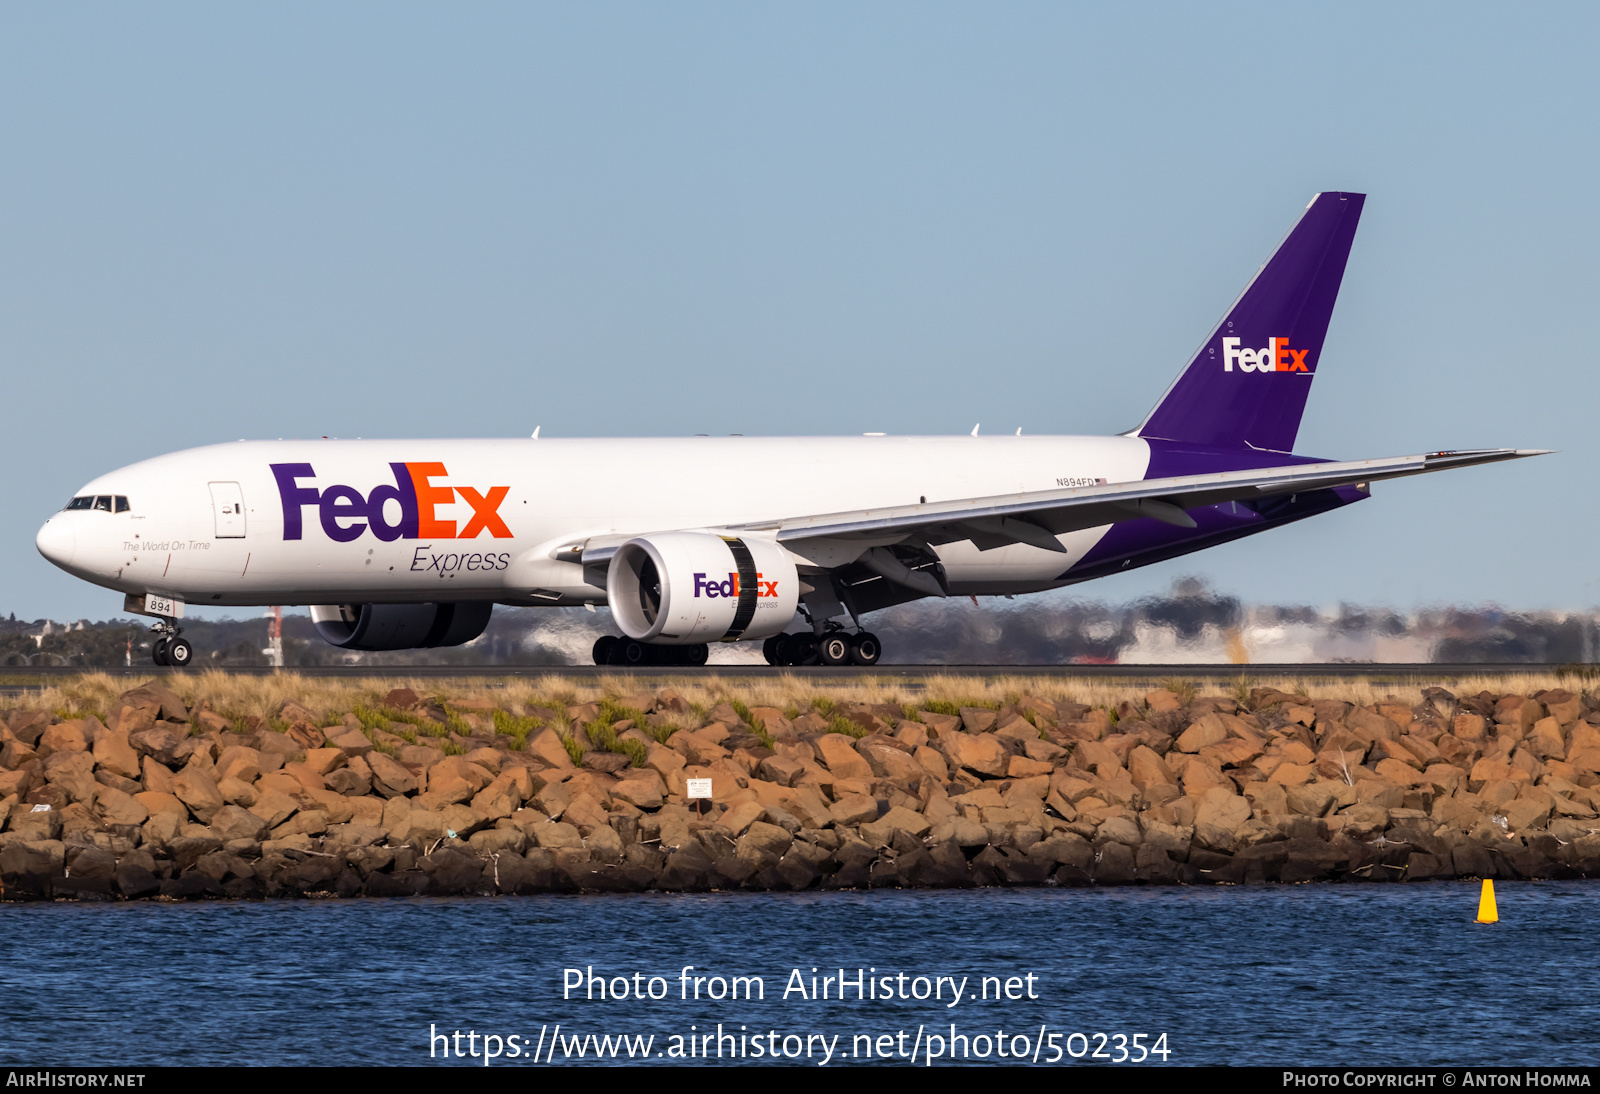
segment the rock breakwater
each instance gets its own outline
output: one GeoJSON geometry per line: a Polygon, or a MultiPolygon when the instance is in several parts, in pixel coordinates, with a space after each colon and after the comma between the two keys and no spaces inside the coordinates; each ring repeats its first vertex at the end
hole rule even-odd
{"type": "Polygon", "coordinates": [[[0,899],[127,899],[689,890],[1389,881],[1463,877],[1558,878],[1600,875],[1600,701],[1559,688],[1527,695],[1423,690],[1415,704],[1315,699],[1266,686],[1206,697],[1179,686],[1100,706],[1025,694],[983,705],[808,702],[803,706],[694,705],[673,689],[560,705],[432,696],[400,688],[349,711],[319,711],[286,701],[268,718],[231,715],[152,683],[122,694],[97,713],[19,709],[0,713],[0,899]],[[710,780],[710,800],[688,799],[688,780],[710,780]]]}

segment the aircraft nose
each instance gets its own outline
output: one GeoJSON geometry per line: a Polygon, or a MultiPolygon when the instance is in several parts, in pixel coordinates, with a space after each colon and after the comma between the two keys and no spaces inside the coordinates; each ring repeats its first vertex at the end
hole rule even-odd
{"type": "Polygon", "coordinates": [[[68,568],[72,565],[76,551],[76,537],[69,521],[56,517],[47,521],[38,532],[36,539],[36,547],[44,557],[59,567],[68,568]]]}

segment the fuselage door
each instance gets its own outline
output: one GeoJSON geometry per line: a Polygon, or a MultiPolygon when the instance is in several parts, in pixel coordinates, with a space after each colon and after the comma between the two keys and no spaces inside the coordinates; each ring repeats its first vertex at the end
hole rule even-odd
{"type": "Polygon", "coordinates": [[[210,482],[209,487],[213,501],[216,538],[246,538],[246,519],[243,505],[241,488],[237,482],[210,482]]]}

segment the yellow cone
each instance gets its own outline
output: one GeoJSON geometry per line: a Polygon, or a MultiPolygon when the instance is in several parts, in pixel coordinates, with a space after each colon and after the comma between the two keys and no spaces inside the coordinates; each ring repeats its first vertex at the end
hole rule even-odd
{"type": "Polygon", "coordinates": [[[1482,883],[1478,912],[1477,923],[1484,924],[1493,924],[1498,922],[1497,904],[1492,880],[1484,879],[1482,883]]]}

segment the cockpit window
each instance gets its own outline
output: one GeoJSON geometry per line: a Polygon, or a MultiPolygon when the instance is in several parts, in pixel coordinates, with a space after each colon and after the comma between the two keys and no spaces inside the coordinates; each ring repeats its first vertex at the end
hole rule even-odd
{"type": "Polygon", "coordinates": [[[127,496],[101,496],[84,496],[74,497],[64,509],[69,510],[86,510],[121,513],[130,512],[131,506],[127,496]]]}

